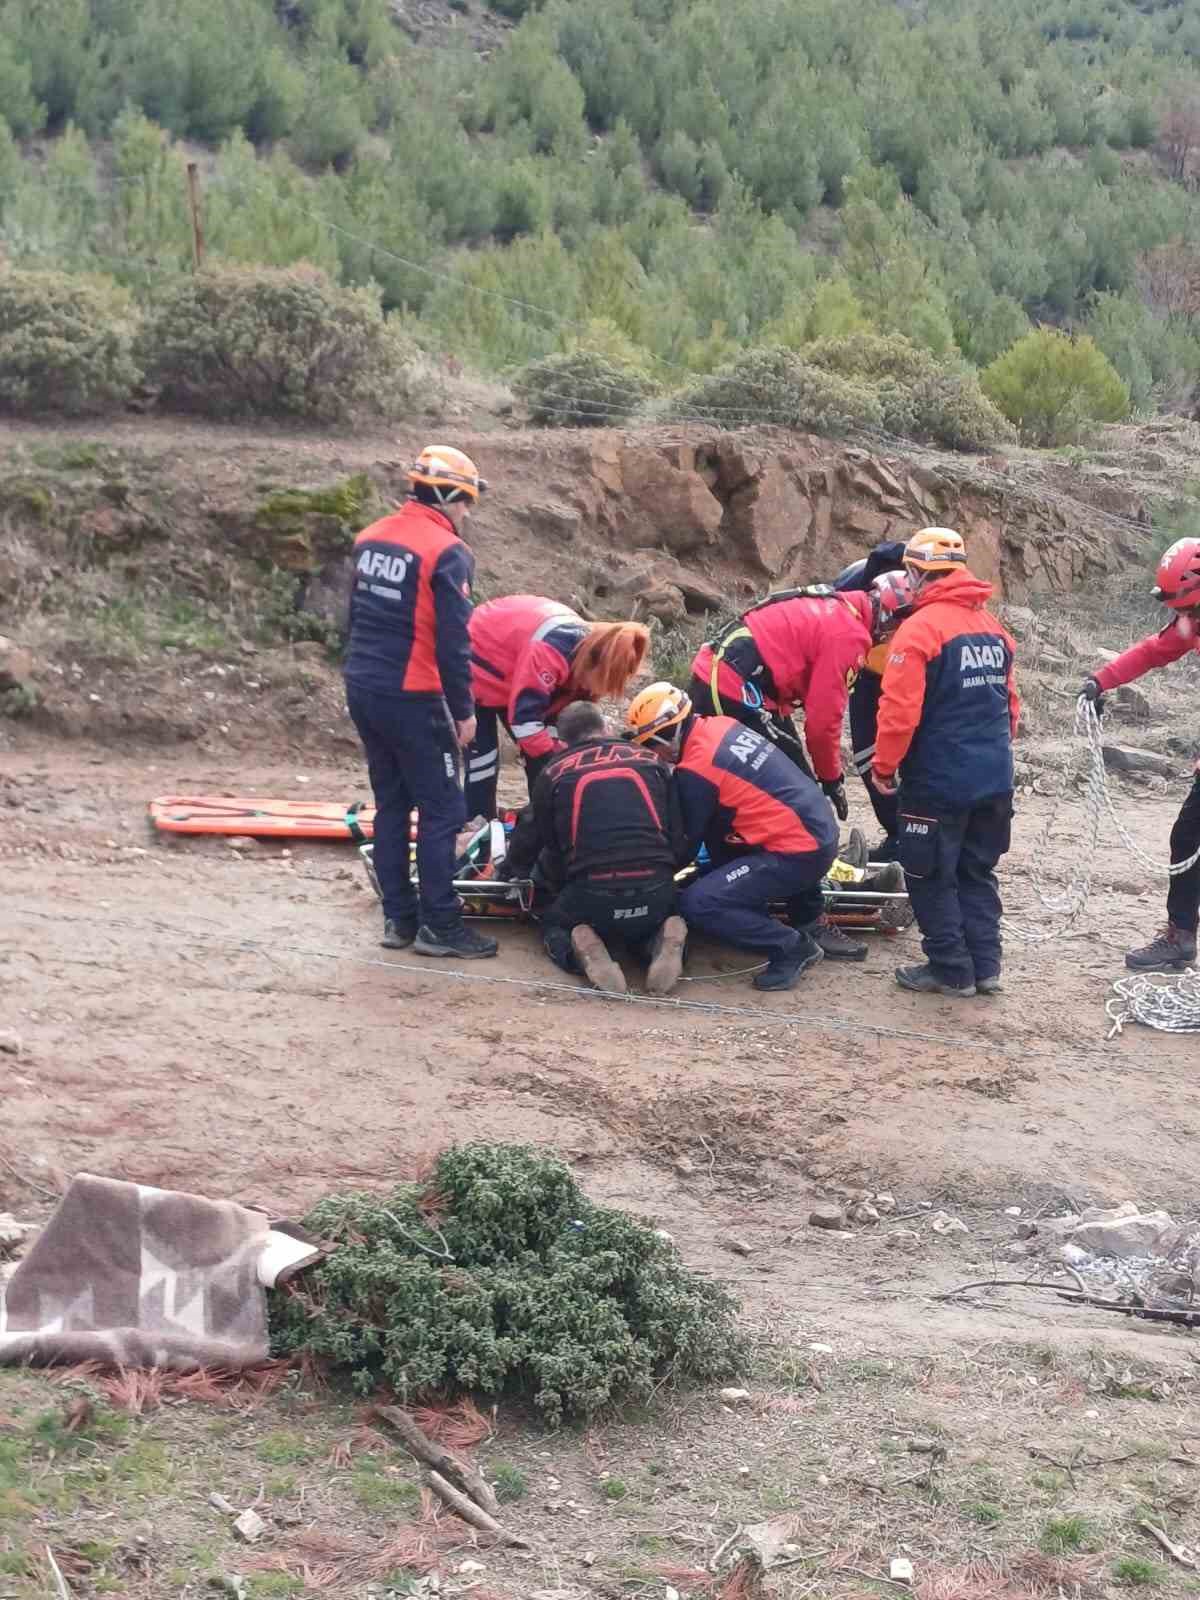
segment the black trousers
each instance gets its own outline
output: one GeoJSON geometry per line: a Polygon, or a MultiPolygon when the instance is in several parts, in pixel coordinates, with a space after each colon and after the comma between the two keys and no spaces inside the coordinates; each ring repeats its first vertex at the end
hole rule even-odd
{"type": "Polygon", "coordinates": [[[587,924],[608,944],[622,941],[637,959],[649,960],[651,944],[666,920],[676,911],[676,886],[673,878],[617,888],[609,887],[593,880],[577,879],[568,883],[543,914],[543,940],[548,956],[565,971],[579,971],[570,942],[571,929],[587,924]]]}
{"type": "Polygon", "coordinates": [[[898,796],[879,793],[870,780],[870,772],[876,745],[878,712],[883,680],[874,672],[860,671],[851,692],[849,702],[849,719],[855,769],[863,780],[872,809],[879,824],[884,830],[888,843],[894,845],[897,831],[898,796]]]}
{"type": "MultiPolygon", "coordinates": [[[[490,819],[498,815],[497,796],[499,765],[499,731],[501,724],[508,732],[508,726],[495,708],[476,707],[476,735],[466,752],[466,773],[465,792],[466,814],[469,819],[478,816],[490,819]]],[[[548,754],[537,758],[522,757],[529,796],[539,774],[552,755],[548,754]]]]}
{"type": "Polygon", "coordinates": [[[947,810],[902,790],[899,799],[899,860],[904,869],[909,898],[922,935],[923,948],[931,968],[940,980],[963,987],[1000,973],[1002,949],[1000,925],[1003,908],[994,868],[1011,845],[1012,792],[986,798],[966,810],[947,810]]]}
{"type": "MultiPolygon", "coordinates": [[[[1200,921],[1200,861],[1186,872],[1171,878],[1167,902],[1168,917],[1171,923],[1194,934],[1200,921]]],[[[1200,846],[1200,772],[1199,770],[1175,822],[1170,839],[1171,862],[1181,862],[1193,855],[1200,846]]]]}

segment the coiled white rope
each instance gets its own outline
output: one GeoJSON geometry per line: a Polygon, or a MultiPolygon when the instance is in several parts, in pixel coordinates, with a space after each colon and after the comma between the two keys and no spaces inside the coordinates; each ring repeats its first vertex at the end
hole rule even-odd
{"type": "Polygon", "coordinates": [[[1122,1032],[1125,1023],[1135,1021],[1157,1030],[1175,1033],[1200,1033],[1200,973],[1190,969],[1178,978],[1161,974],[1136,974],[1113,982],[1114,996],[1105,1003],[1112,1026],[1107,1037],[1111,1039],[1122,1032]]]}

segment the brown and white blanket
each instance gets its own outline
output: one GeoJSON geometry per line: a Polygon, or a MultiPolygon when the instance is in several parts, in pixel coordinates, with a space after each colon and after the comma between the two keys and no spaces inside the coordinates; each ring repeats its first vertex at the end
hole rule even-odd
{"type": "Polygon", "coordinates": [[[0,1363],[96,1361],[126,1367],[242,1369],[266,1361],[270,1350],[265,1291],[319,1259],[321,1252],[302,1230],[235,1203],[81,1174],[75,1177],[54,1214],[0,1294],[0,1363]]]}

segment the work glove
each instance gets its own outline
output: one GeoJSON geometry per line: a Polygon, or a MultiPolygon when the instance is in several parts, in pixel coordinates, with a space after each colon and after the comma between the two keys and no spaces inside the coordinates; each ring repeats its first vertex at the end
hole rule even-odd
{"type": "Polygon", "coordinates": [[[821,780],[821,787],[824,793],[829,800],[839,820],[845,821],[848,817],[849,809],[844,779],[840,778],[833,780],[821,780]]]}
{"type": "Polygon", "coordinates": [[[1095,677],[1089,676],[1084,682],[1080,692],[1080,699],[1095,707],[1098,716],[1103,715],[1104,699],[1104,692],[1095,677]]]}
{"type": "Polygon", "coordinates": [[[895,776],[885,776],[872,767],[870,775],[871,785],[880,793],[886,795],[896,795],[899,791],[899,784],[895,776]]]}

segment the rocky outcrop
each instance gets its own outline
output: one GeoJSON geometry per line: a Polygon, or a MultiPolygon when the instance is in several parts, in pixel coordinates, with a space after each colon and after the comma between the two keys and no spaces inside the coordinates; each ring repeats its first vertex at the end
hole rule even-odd
{"type": "MultiPolygon", "coordinates": [[[[1065,591],[1140,557],[1137,533],[1149,521],[1146,506],[1114,478],[1094,475],[1076,485],[1001,458],[931,457],[913,462],[778,429],[725,433],[696,428],[661,436],[595,432],[574,441],[571,477],[552,482],[553,513],[545,501],[527,506],[524,518],[559,542],[593,541],[618,553],[652,546],[662,559],[721,575],[720,590],[731,593],[730,573],[746,575],[752,589],[826,579],[882,538],[904,538],[927,524],[956,527],[967,541],[973,568],[1015,601],[1036,590],[1065,591]],[[1098,538],[1082,500],[1106,515],[1098,538]]],[[[644,614],[669,619],[702,608],[661,571],[630,570],[618,560],[608,566],[625,572],[620,585],[639,594],[644,614]]]]}

